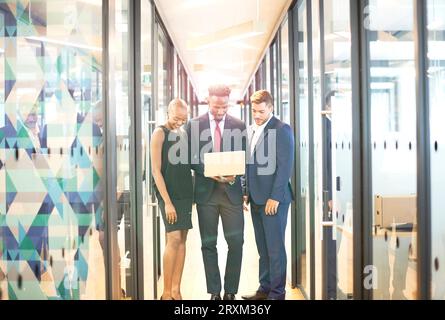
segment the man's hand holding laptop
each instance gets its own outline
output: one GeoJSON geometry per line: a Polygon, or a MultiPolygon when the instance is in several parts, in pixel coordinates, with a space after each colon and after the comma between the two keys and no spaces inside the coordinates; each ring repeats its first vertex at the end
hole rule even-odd
{"type": "Polygon", "coordinates": [[[236,176],[234,175],[230,176],[220,176],[210,177],[216,181],[222,183],[226,183],[233,184],[235,182],[236,176]]]}

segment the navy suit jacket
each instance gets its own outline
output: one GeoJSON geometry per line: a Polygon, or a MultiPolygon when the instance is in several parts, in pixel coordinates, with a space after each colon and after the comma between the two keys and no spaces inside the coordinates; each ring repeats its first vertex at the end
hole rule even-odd
{"type": "MultiPolygon", "coordinates": [[[[191,120],[188,124],[186,129],[189,137],[189,147],[191,159],[191,166],[195,173],[194,186],[194,199],[197,204],[206,204],[209,200],[212,193],[217,183],[215,180],[204,176],[204,169],[203,158],[201,157],[203,149],[210,144],[213,145],[210,129],[210,121],[208,113],[207,113],[191,120]],[[204,130],[208,130],[209,135],[201,142],[199,138],[204,130]],[[193,124],[198,126],[199,131],[195,132],[192,130],[193,124]],[[197,148],[192,147],[194,143],[197,148]]],[[[227,114],[226,115],[224,126],[224,131],[222,135],[222,151],[237,151],[246,150],[246,125],[240,120],[227,114]],[[242,135],[231,136],[230,133],[234,129],[238,129],[237,131],[242,135]]],[[[241,176],[237,176],[234,185],[224,184],[225,191],[231,202],[236,205],[242,204],[243,200],[243,189],[241,183],[241,176]]]]}
{"type": "Polygon", "coordinates": [[[290,180],[294,162],[294,152],[295,148],[294,141],[294,137],[290,126],[282,122],[275,117],[272,117],[264,129],[263,133],[258,140],[252,158],[250,154],[250,143],[253,132],[249,129],[249,136],[247,174],[247,186],[249,197],[256,205],[265,205],[268,199],[272,199],[282,203],[290,203],[294,198],[290,180]]]}

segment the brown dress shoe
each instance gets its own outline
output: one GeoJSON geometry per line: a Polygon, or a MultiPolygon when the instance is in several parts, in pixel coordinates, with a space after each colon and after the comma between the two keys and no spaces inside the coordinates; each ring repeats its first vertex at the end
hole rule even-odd
{"type": "Polygon", "coordinates": [[[242,298],[246,300],[266,300],[268,296],[268,294],[260,291],[257,291],[255,294],[251,295],[243,295],[242,298]]]}

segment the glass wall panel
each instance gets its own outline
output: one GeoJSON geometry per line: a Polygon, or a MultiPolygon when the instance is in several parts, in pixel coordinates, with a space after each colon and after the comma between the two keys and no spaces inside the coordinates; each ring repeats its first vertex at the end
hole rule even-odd
{"type": "Polygon", "coordinates": [[[333,233],[328,235],[327,251],[328,297],[332,299],[347,299],[352,298],[353,286],[353,248],[352,243],[353,239],[352,166],[352,100],[351,67],[351,34],[349,16],[350,9],[348,0],[325,0],[324,5],[324,44],[325,48],[324,101],[324,110],[327,115],[327,123],[325,123],[325,134],[329,142],[326,161],[326,173],[330,182],[330,187],[327,191],[328,212],[327,220],[333,220],[333,233]],[[336,250],[336,255],[333,254],[332,250],[336,250]]]}
{"type": "Polygon", "coordinates": [[[154,299],[154,293],[153,288],[154,280],[154,248],[153,244],[154,234],[154,217],[157,213],[154,206],[155,198],[151,176],[150,155],[150,142],[151,134],[155,127],[155,115],[153,103],[153,78],[152,39],[152,6],[150,1],[144,0],[141,4],[140,20],[141,24],[140,28],[141,32],[140,36],[141,44],[141,86],[140,90],[141,108],[141,119],[135,121],[141,121],[141,135],[142,160],[142,177],[138,177],[142,182],[142,212],[143,232],[142,236],[143,242],[143,259],[144,299],[154,299]]]}
{"type": "MultiPolygon", "coordinates": [[[[167,117],[167,106],[171,99],[172,95],[170,91],[171,85],[171,74],[173,70],[170,60],[172,51],[166,35],[161,29],[159,25],[157,26],[158,34],[158,41],[157,70],[158,74],[157,85],[157,89],[156,122],[156,127],[165,124],[167,117]]],[[[160,209],[157,212],[157,217],[156,221],[157,231],[156,238],[157,236],[157,267],[158,285],[161,286],[163,285],[162,281],[159,281],[162,273],[162,265],[163,261],[162,257],[165,246],[165,230],[164,225],[161,220],[160,209]]],[[[161,292],[159,288],[157,292],[161,292]]]]}
{"type": "Polygon", "coordinates": [[[445,128],[443,121],[445,114],[443,106],[445,99],[445,3],[440,0],[427,0],[428,51],[429,65],[428,71],[429,87],[430,118],[431,152],[431,252],[432,280],[431,295],[432,299],[445,299],[445,218],[443,214],[443,208],[445,208],[445,198],[443,195],[443,187],[445,183],[445,155],[443,147],[445,143],[445,128]]]}
{"type": "MultiPolygon", "coordinates": [[[[271,49],[269,48],[266,53],[265,58],[265,74],[266,78],[264,84],[265,82],[265,89],[270,92],[272,92],[271,70],[271,62],[270,53],[271,49]]],[[[250,96],[249,97],[250,99],[250,96]]]]}
{"type": "Polygon", "coordinates": [[[102,179],[104,166],[102,83],[102,10],[101,1],[1,1],[0,6],[0,207],[0,285],[2,299],[105,299],[105,268],[102,242],[104,226],[103,193],[102,179]]]}
{"type": "Polygon", "coordinates": [[[373,292],[374,299],[415,299],[417,290],[416,233],[416,177],[416,118],[415,71],[413,32],[413,0],[369,0],[369,14],[365,22],[367,33],[369,56],[370,92],[368,92],[371,112],[371,120],[372,175],[373,223],[373,258],[374,274],[378,277],[373,292]]]}
{"type": "Polygon", "coordinates": [[[281,112],[280,101],[279,94],[280,96],[279,87],[279,77],[278,79],[279,73],[278,66],[279,62],[278,59],[279,55],[278,50],[278,40],[275,40],[270,48],[270,50],[272,58],[272,91],[271,91],[274,102],[275,109],[274,110],[274,115],[278,117],[279,118],[281,118],[281,112]]]}
{"type": "Polygon", "coordinates": [[[321,126],[322,118],[321,111],[323,106],[321,104],[321,63],[320,58],[321,54],[320,49],[320,23],[319,0],[312,0],[312,36],[312,50],[313,72],[312,78],[313,92],[313,123],[314,141],[313,145],[314,159],[314,193],[315,197],[314,208],[314,220],[315,228],[314,232],[315,238],[315,268],[314,273],[316,286],[314,295],[316,299],[322,299],[322,279],[323,275],[322,268],[322,244],[321,240],[325,240],[322,235],[323,229],[321,224],[323,212],[323,167],[322,154],[323,148],[321,126]]]}
{"type": "Polygon", "coordinates": [[[239,104],[233,104],[235,105],[231,105],[228,110],[228,114],[229,114],[239,119],[242,119],[242,115],[243,117],[241,110],[242,112],[241,105],[239,104]]]}
{"type": "Polygon", "coordinates": [[[287,17],[281,27],[281,107],[282,111],[281,120],[289,124],[290,122],[289,92],[289,27],[288,20],[287,17]]]}
{"type": "Polygon", "coordinates": [[[298,28],[297,32],[302,36],[298,38],[298,55],[299,59],[298,64],[299,71],[298,94],[299,116],[298,114],[300,142],[300,169],[301,189],[299,193],[299,219],[300,223],[299,230],[299,241],[301,250],[299,267],[301,280],[301,285],[308,297],[310,296],[310,233],[310,224],[309,174],[309,133],[308,100],[309,96],[308,79],[308,65],[307,46],[308,42],[307,29],[307,12],[306,1],[302,1],[298,8],[298,28]]]}
{"type": "Polygon", "coordinates": [[[114,100],[116,104],[116,144],[117,148],[116,165],[117,188],[116,190],[117,226],[118,234],[117,234],[119,254],[115,256],[120,257],[120,259],[114,263],[118,264],[120,273],[119,280],[121,290],[120,297],[130,299],[135,296],[132,280],[132,262],[134,262],[136,253],[131,251],[131,214],[130,195],[132,190],[130,186],[130,159],[134,159],[130,152],[131,122],[130,115],[129,92],[129,58],[131,54],[129,43],[129,28],[128,24],[129,16],[129,0],[115,0],[115,26],[113,43],[115,64],[114,71],[114,82],[115,95],[114,100]]]}

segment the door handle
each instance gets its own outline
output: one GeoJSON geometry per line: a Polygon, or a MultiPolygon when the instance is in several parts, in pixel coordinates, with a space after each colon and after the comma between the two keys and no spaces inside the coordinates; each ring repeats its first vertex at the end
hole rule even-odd
{"type": "MultiPolygon", "coordinates": [[[[158,207],[158,203],[154,202],[149,202],[151,203],[146,203],[146,206],[149,207],[155,208],[158,207]]],[[[148,218],[150,215],[150,210],[145,211],[147,212],[146,215],[148,218]]],[[[159,210],[156,210],[156,216],[158,216],[159,212],[159,210]]]]}

